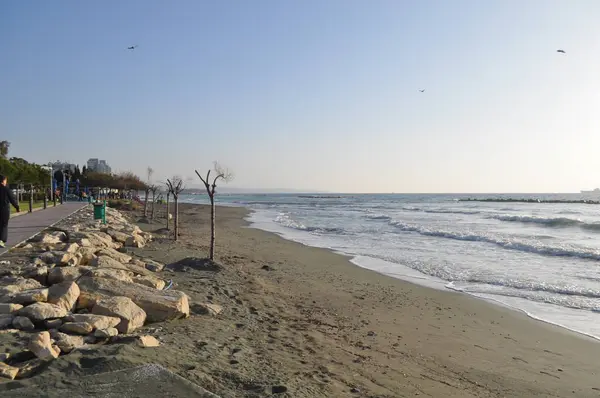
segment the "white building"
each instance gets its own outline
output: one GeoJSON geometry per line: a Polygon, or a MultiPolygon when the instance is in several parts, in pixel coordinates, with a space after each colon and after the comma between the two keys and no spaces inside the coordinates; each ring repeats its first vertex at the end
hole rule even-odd
{"type": "Polygon", "coordinates": [[[97,158],[90,158],[87,162],[87,170],[100,173],[109,174],[111,173],[111,167],[107,164],[105,160],[101,160],[97,158]]]}
{"type": "Polygon", "coordinates": [[[50,165],[54,171],[61,170],[68,170],[72,173],[74,173],[76,169],[77,165],[66,162],[57,161],[50,164],[50,165]]]}

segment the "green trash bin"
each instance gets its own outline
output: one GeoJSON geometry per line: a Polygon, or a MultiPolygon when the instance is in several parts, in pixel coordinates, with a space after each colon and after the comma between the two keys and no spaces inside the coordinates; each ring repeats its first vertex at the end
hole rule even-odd
{"type": "Polygon", "coordinates": [[[106,202],[97,202],[93,204],[94,208],[94,220],[102,220],[103,223],[106,223],[106,202]]]}

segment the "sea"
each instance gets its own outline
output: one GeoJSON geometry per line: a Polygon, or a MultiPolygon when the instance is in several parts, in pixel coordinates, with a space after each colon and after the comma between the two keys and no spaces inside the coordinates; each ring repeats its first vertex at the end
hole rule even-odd
{"type": "MultiPolygon", "coordinates": [[[[356,265],[390,276],[437,289],[461,292],[522,311],[531,317],[600,339],[600,205],[577,203],[539,203],[544,200],[559,201],[596,200],[600,198],[582,194],[425,195],[385,194],[276,194],[232,195],[222,194],[216,198],[218,205],[242,206],[252,210],[248,220],[252,226],[310,246],[326,248],[351,256],[356,265]],[[526,199],[527,203],[462,201],[467,198],[526,199]]],[[[181,201],[191,203],[207,203],[207,196],[186,195],[181,201]]]]}

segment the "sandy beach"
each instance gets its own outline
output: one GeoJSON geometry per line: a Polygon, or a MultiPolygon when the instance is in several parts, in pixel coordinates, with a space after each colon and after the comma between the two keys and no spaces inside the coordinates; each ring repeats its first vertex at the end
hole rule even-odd
{"type": "MultiPolygon", "coordinates": [[[[204,206],[181,205],[181,237],[177,243],[160,235],[161,224],[140,224],[140,228],[157,233],[156,241],[144,249],[133,249],[136,253],[170,265],[164,277],[173,279],[176,288],[189,294],[193,315],[188,319],[146,326],[144,330],[160,339],[163,344],[156,349],[147,350],[124,345],[108,345],[71,353],[51,363],[43,373],[29,379],[6,383],[0,390],[35,384],[45,385],[44,391],[51,392],[54,386],[81,376],[155,362],[223,397],[260,397],[273,395],[295,397],[534,397],[600,397],[597,361],[600,356],[600,345],[597,341],[530,318],[521,313],[458,293],[434,290],[385,276],[356,266],[345,257],[323,249],[311,248],[247,226],[245,208],[217,208],[217,267],[201,259],[207,256],[209,236],[208,208],[204,206]],[[206,316],[194,303],[220,304],[225,310],[216,317],[206,316]]],[[[3,346],[10,344],[10,338],[0,336],[3,346]]]]}

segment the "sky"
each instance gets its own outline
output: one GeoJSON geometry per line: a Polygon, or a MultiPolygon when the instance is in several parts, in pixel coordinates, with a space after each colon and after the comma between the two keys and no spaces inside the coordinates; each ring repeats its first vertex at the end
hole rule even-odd
{"type": "Polygon", "coordinates": [[[155,181],[176,175],[200,184],[193,170],[205,172],[217,160],[235,172],[231,187],[254,189],[292,189],[338,192],[454,193],[465,192],[575,192],[600,186],[600,1],[513,0],[491,1],[312,0],[200,1],[115,0],[101,1],[0,1],[0,139],[11,141],[10,154],[40,163],[60,160],[83,164],[91,157],[105,159],[116,170],[144,174],[148,165],[155,170],[155,181]]]}

